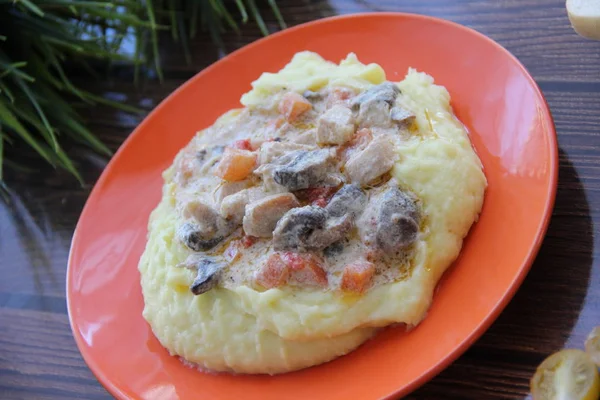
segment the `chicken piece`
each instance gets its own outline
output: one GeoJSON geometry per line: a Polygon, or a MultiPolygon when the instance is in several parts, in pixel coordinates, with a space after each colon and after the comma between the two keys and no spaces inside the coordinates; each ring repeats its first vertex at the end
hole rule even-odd
{"type": "Polygon", "coordinates": [[[290,140],[294,143],[308,145],[316,147],[317,146],[316,129],[310,129],[306,131],[299,134],[295,137],[290,140]]]}
{"type": "Polygon", "coordinates": [[[273,231],[277,223],[282,216],[291,209],[300,206],[295,196],[290,193],[283,193],[269,196],[248,204],[245,208],[245,214],[243,218],[243,227],[246,234],[251,236],[268,238],[272,237],[273,231]]]}
{"type": "Polygon", "coordinates": [[[341,290],[347,292],[360,293],[364,293],[370,284],[375,271],[375,265],[369,261],[359,260],[345,266],[342,275],[340,286],[341,290]]]}
{"type": "Polygon", "coordinates": [[[299,118],[303,114],[308,111],[312,109],[312,104],[306,99],[297,93],[293,92],[288,92],[283,96],[281,101],[278,106],[278,112],[284,116],[288,122],[292,122],[299,118]]]}
{"type": "Polygon", "coordinates": [[[358,96],[351,101],[352,110],[358,111],[357,123],[362,127],[371,127],[375,126],[386,127],[391,124],[390,108],[393,106],[400,91],[396,85],[390,82],[386,82],[373,87],[358,96]]]}
{"type": "Polygon", "coordinates": [[[345,171],[351,182],[360,184],[361,186],[365,186],[370,182],[387,172],[392,168],[396,159],[396,155],[394,151],[394,145],[388,135],[379,135],[374,138],[367,146],[364,150],[354,153],[345,165],[345,171]]]}
{"type": "Polygon", "coordinates": [[[215,170],[215,175],[218,176],[227,181],[240,181],[246,179],[253,171],[256,165],[256,160],[257,156],[256,153],[246,150],[228,147],[225,150],[221,159],[215,170]]]}
{"type": "Polygon", "coordinates": [[[293,152],[286,155],[275,160],[276,167],[273,170],[273,178],[276,183],[292,191],[319,186],[336,186],[340,183],[340,179],[333,175],[337,163],[334,150],[326,149],[318,149],[320,150],[308,151],[302,150],[293,152]]]}
{"type": "Polygon", "coordinates": [[[293,151],[304,150],[311,150],[316,147],[307,145],[289,142],[278,142],[274,141],[263,143],[259,150],[258,161],[258,165],[267,164],[272,162],[273,160],[283,156],[293,151]]]}
{"type": "Polygon", "coordinates": [[[316,136],[318,144],[340,145],[345,143],[351,138],[354,133],[354,121],[352,113],[350,109],[342,105],[335,105],[320,116],[317,122],[317,131],[316,136]]]}
{"type": "Polygon", "coordinates": [[[378,247],[387,253],[394,253],[407,247],[414,243],[417,239],[419,231],[420,215],[418,207],[414,200],[406,193],[396,187],[392,187],[384,192],[379,201],[377,211],[376,243],[378,247]]]}
{"type": "Polygon", "coordinates": [[[267,196],[266,192],[260,188],[256,187],[252,187],[247,189],[244,189],[223,199],[220,206],[220,215],[224,218],[236,225],[242,224],[246,205],[267,196]]]}
{"type": "Polygon", "coordinates": [[[183,216],[188,220],[178,229],[177,234],[180,240],[189,248],[195,251],[204,251],[212,248],[232,232],[234,227],[231,223],[223,218],[213,209],[201,201],[194,200],[187,203],[183,210],[183,216]]]}
{"type": "Polygon", "coordinates": [[[391,120],[399,126],[404,127],[408,127],[412,125],[416,119],[415,114],[403,108],[397,106],[391,108],[390,114],[391,120]]]}
{"type": "Polygon", "coordinates": [[[243,181],[233,182],[222,182],[213,193],[213,198],[215,205],[219,208],[224,198],[239,192],[240,191],[249,187],[251,183],[248,179],[243,181]]]}
{"type": "Polygon", "coordinates": [[[372,130],[368,128],[361,128],[354,134],[350,141],[343,145],[337,148],[337,151],[342,163],[346,163],[352,156],[365,149],[372,140],[373,136],[372,130]]]}

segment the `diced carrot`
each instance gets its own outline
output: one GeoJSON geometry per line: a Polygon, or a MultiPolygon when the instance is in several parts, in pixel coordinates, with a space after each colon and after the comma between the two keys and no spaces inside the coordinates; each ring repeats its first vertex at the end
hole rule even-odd
{"type": "Polygon", "coordinates": [[[246,178],[255,168],[257,155],[250,151],[226,147],[221,159],[215,170],[215,174],[225,180],[230,181],[240,181],[246,178]]]}
{"type": "Polygon", "coordinates": [[[342,274],[341,287],[343,291],[358,293],[362,293],[367,289],[370,284],[375,271],[375,267],[374,264],[367,261],[356,261],[356,262],[346,265],[342,274]]]}
{"type": "Polygon", "coordinates": [[[299,116],[308,111],[313,107],[310,102],[300,95],[294,92],[287,92],[283,97],[281,101],[278,106],[278,112],[285,117],[287,121],[291,122],[297,119],[299,116]]]}
{"type": "Polygon", "coordinates": [[[281,258],[286,262],[290,269],[290,280],[298,284],[308,286],[326,286],[328,282],[327,275],[322,266],[322,262],[315,256],[311,254],[300,254],[289,252],[284,252],[281,258]]]}
{"type": "Polygon", "coordinates": [[[237,140],[230,146],[236,149],[252,151],[253,149],[251,143],[249,139],[245,139],[241,140],[237,140]]]}
{"type": "Polygon", "coordinates": [[[255,276],[255,281],[262,286],[266,288],[275,288],[284,285],[287,281],[290,274],[290,268],[285,261],[284,261],[279,253],[273,253],[267,260],[265,264],[258,270],[255,276]]]}

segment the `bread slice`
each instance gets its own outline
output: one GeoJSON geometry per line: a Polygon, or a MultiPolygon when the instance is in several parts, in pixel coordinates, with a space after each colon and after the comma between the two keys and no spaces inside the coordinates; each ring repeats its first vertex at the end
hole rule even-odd
{"type": "Polygon", "coordinates": [[[600,0],[566,0],[566,6],[569,19],[575,31],[582,36],[591,39],[600,40],[600,0]]]}

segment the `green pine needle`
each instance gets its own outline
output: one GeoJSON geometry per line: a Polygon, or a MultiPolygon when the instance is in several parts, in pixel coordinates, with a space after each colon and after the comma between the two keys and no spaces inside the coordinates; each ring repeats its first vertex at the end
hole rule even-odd
{"type": "MultiPolygon", "coordinates": [[[[160,82],[164,80],[159,49],[159,41],[165,38],[160,32],[169,29],[171,38],[178,42],[189,65],[193,61],[189,40],[195,37],[198,30],[205,30],[220,49],[225,49],[221,35],[227,28],[239,33],[240,24],[248,23],[250,14],[264,35],[268,35],[268,30],[255,0],[237,0],[230,5],[223,0],[124,0],[102,1],[70,0],[0,0],[0,195],[6,199],[9,193],[5,183],[6,167],[16,171],[31,172],[31,168],[25,167],[15,160],[10,150],[19,140],[25,143],[51,166],[69,171],[83,186],[83,180],[75,164],[64,150],[69,141],[84,144],[98,153],[110,157],[112,151],[86,127],[73,101],[78,99],[86,108],[99,104],[129,113],[140,114],[145,111],[131,105],[113,101],[77,88],[67,73],[76,65],[95,79],[107,79],[98,69],[94,68],[100,59],[110,69],[115,62],[125,62],[133,66],[135,84],[139,82],[142,71],[154,70],[160,82]],[[129,54],[127,48],[134,48],[129,54]]],[[[286,26],[275,0],[262,0],[268,5],[280,27],[286,26]]]]}

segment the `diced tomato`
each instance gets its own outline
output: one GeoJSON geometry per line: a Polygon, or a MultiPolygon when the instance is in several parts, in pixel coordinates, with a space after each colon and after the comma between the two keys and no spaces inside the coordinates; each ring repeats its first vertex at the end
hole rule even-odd
{"type": "Polygon", "coordinates": [[[245,150],[227,147],[225,150],[221,159],[215,170],[215,174],[225,180],[230,181],[240,181],[246,178],[255,168],[257,155],[255,153],[245,150]]]}
{"type": "Polygon", "coordinates": [[[254,150],[249,139],[245,139],[241,140],[237,140],[230,146],[237,149],[244,150],[252,151],[254,150]]]}
{"type": "Polygon", "coordinates": [[[313,108],[312,107],[312,104],[302,96],[297,93],[293,92],[287,92],[283,97],[281,101],[278,106],[279,113],[283,115],[287,121],[292,122],[296,120],[299,116],[313,108]]]}
{"type": "Polygon", "coordinates": [[[290,274],[290,268],[286,262],[282,258],[280,253],[273,253],[267,260],[265,264],[258,270],[255,276],[255,281],[262,286],[266,288],[275,288],[284,285],[287,281],[290,274]]]}
{"type": "Polygon", "coordinates": [[[242,236],[241,243],[244,248],[248,248],[252,246],[255,242],[256,244],[257,239],[256,237],[248,235],[242,236]]]}
{"type": "Polygon", "coordinates": [[[261,269],[256,273],[255,278],[256,282],[262,286],[269,288],[279,287],[285,284],[289,281],[304,286],[326,286],[328,282],[326,273],[322,267],[322,262],[316,256],[309,254],[300,254],[289,252],[280,253],[276,252],[271,255],[261,269]]]}
{"type": "Polygon", "coordinates": [[[344,291],[358,293],[362,293],[367,289],[370,284],[375,271],[375,267],[373,263],[366,261],[356,261],[345,266],[342,276],[341,284],[340,288],[344,291]]]}
{"type": "Polygon", "coordinates": [[[309,286],[326,286],[328,282],[326,273],[322,267],[322,262],[315,256],[311,254],[300,254],[289,252],[284,252],[281,258],[286,262],[290,269],[290,280],[300,285],[309,286]]]}

